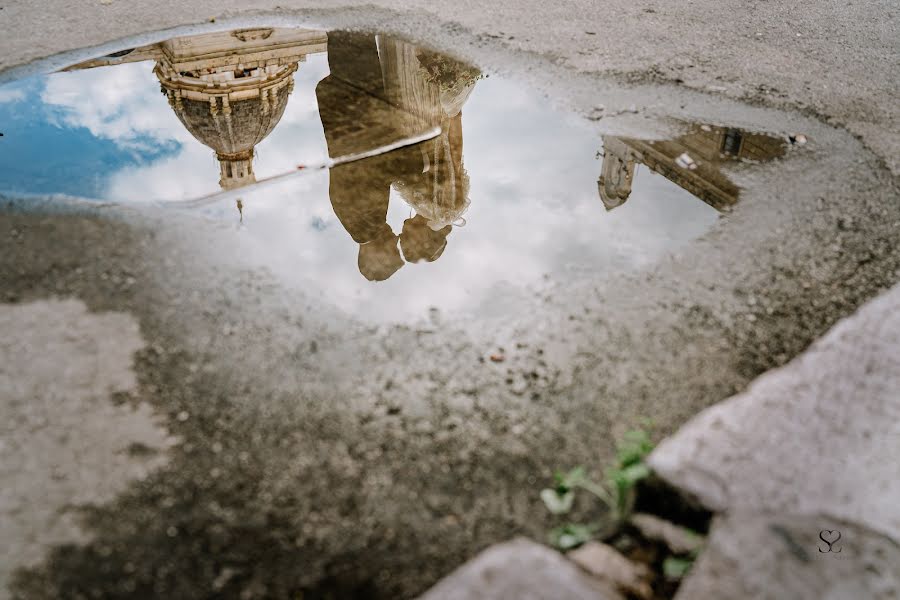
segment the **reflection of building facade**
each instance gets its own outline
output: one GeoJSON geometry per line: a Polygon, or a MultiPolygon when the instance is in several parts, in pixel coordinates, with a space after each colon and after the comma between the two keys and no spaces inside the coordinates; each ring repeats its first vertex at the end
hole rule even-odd
{"type": "Polygon", "coordinates": [[[598,181],[599,194],[606,208],[610,210],[624,203],[629,197],[637,164],[642,164],[677,184],[717,210],[725,210],[736,203],[740,191],[721,170],[722,164],[733,160],[764,161],[782,156],[786,149],[786,141],[782,138],[763,134],[746,132],[731,128],[703,126],[687,134],[671,140],[661,141],[645,141],[623,137],[603,136],[604,151],[601,175],[598,181]],[[677,159],[685,153],[693,162],[688,166],[679,166],[677,159]]]}
{"type": "Polygon", "coordinates": [[[271,132],[280,120],[293,87],[293,74],[308,54],[326,51],[327,37],[325,32],[312,30],[259,28],[182,37],[118,53],[76,65],[73,70],[149,60],[155,60],[154,72],[161,84],[161,89],[181,122],[196,139],[215,151],[220,167],[219,185],[228,191],[254,182],[253,160],[255,146],[271,132]]]}

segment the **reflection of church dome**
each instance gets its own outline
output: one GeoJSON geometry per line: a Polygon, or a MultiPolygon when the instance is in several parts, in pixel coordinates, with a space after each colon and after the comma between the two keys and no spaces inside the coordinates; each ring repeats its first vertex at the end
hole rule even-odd
{"type": "Polygon", "coordinates": [[[183,98],[173,99],[176,115],[193,137],[216,152],[216,156],[220,163],[220,186],[224,189],[232,189],[256,182],[253,170],[254,147],[266,137],[276,126],[284,113],[293,81],[289,80],[280,94],[278,87],[262,90],[258,97],[231,101],[227,95],[219,97],[212,96],[206,101],[183,98]]]}
{"type": "MultiPolygon", "coordinates": [[[[210,109],[210,103],[190,99],[182,100],[182,109],[175,112],[188,131],[200,142],[216,151],[217,155],[235,154],[250,151],[272,131],[279,121],[287,105],[288,93],[274,95],[264,108],[259,98],[230,102],[231,118],[225,119],[222,114],[212,115],[210,109]]],[[[222,110],[220,101],[219,113],[222,110]]]]}
{"type": "Polygon", "coordinates": [[[253,170],[254,147],[274,129],[284,113],[289,95],[293,89],[293,74],[298,68],[297,63],[260,65],[250,68],[240,62],[241,55],[226,57],[227,64],[223,66],[199,60],[188,70],[177,68],[164,59],[157,63],[155,72],[162,85],[161,89],[167,96],[180,121],[197,140],[214,150],[220,163],[220,186],[224,189],[232,189],[256,182],[253,170]]]}
{"type": "Polygon", "coordinates": [[[215,151],[221,167],[220,186],[227,190],[254,182],[253,165],[254,147],[270,134],[282,117],[294,85],[293,76],[307,55],[326,51],[327,37],[324,31],[296,29],[250,28],[181,37],[116,53],[75,65],[72,70],[148,60],[155,61],[154,73],[160,82],[162,92],[181,122],[198,141],[215,151]]]}

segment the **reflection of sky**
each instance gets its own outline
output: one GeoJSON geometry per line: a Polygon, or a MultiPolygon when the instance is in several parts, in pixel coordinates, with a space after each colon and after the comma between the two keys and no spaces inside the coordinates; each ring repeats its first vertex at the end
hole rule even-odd
{"type": "MultiPolygon", "coordinates": [[[[0,92],[0,121],[4,135],[0,144],[0,190],[41,193],[65,193],[88,197],[103,197],[110,173],[129,166],[142,164],[177,152],[184,137],[162,136],[139,121],[147,113],[145,105],[132,106],[122,94],[105,94],[106,85],[88,86],[95,98],[80,98],[79,111],[72,110],[67,102],[74,104],[79,95],[68,90],[72,74],[59,74],[51,77],[34,77],[4,87],[0,92]],[[110,102],[102,103],[103,96],[113,96],[110,102]]],[[[122,70],[122,78],[126,78],[138,68],[148,66],[136,64],[122,70]]],[[[146,98],[147,85],[134,90],[137,99],[146,98]]],[[[170,118],[178,124],[174,115],[159,114],[155,117],[170,118]]],[[[98,70],[84,75],[107,75],[98,70]]]]}
{"type": "MultiPolygon", "coordinates": [[[[597,192],[600,140],[575,119],[551,110],[546,102],[495,76],[479,81],[463,110],[464,164],[470,178],[470,205],[464,226],[453,229],[443,255],[434,263],[407,264],[386,282],[370,283],[357,272],[357,246],[343,228],[329,205],[327,172],[317,172],[244,195],[244,227],[222,229],[223,243],[241,245],[247,255],[288,281],[367,320],[419,320],[433,305],[447,314],[469,309],[502,312],[509,291],[540,288],[546,274],[555,282],[583,276],[594,277],[647,264],[674,247],[698,236],[715,222],[718,213],[675,185],[643,167],[638,167],[631,196],[623,206],[606,213],[597,192]]],[[[118,201],[179,198],[217,191],[219,170],[213,151],[193,139],[172,112],[152,71],[152,63],[144,62],[29,79],[0,89],[0,190],[47,193],[58,192],[118,201]]],[[[316,83],[329,73],[324,55],[309,56],[295,76],[295,88],[279,126],[257,147],[256,174],[260,177],[290,170],[297,164],[317,162],[327,155],[315,94],[316,83]]],[[[387,219],[396,233],[411,211],[394,192],[387,219]]],[[[237,220],[237,212],[231,204],[212,209],[228,219],[237,220]]]]}

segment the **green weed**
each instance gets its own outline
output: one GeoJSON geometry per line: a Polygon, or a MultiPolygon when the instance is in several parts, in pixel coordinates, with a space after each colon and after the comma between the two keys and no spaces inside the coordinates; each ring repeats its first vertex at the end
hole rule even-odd
{"type": "Polygon", "coordinates": [[[541,490],[540,496],[548,510],[555,515],[567,514],[572,509],[577,491],[582,490],[590,493],[602,502],[607,510],[606,517],[607,523],[584,524],[567,524],[552,531],[551,540],[555,546],[565,549],[579,545],[601,530],[617,530],[630,514],[634,503],[634,490],[637,483],[652,473],[644,461],[654,447],[647,432],[643,430],[633,430],[627,432],[617,446],[615,463],[606,470],[604,483],[598,483],[588,477],[584,468],[580,466],[569,471],[555,473],[554,487],[541,490]]]}

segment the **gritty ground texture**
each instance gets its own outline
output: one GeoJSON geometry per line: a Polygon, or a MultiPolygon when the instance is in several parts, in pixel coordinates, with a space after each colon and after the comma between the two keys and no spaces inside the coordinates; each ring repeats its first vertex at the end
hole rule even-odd
{"type": "Polygon", "coordinates": [[[770,597],[813,598],[829,592],[834,597],[897,598],[900,588],[896,565],[900,564],[900,494],[895,457],[900,450],[900,287],[896,287],[836,326],[801,357],[757,380],[745,393],[704,411],[654,452],[649,462],[659,474],[696,497],[707,507],[725,514],[714,523],[710,546],[678,597],[770,597]],[[770,549],[774,552],[746,552],[746,548],[770,549]]]}
{"type": "Polygon", "coordinates": [[[79,524],[82,513],[94,505],[111,501],[135,479],[144,479],[151,470],[164,464],[164,452],[172,442],[146,403],[133,406],[113,403],[113,395],[133,391],[137,383],[132,367],[133,353],[144,347],[135,319],[122,313],[90,314],[82,302],[72,301],[41,301],[19,305],[0,304],[0,386],[3,396],[0,436],[0,474],[3,484],[0,494],[0,537],[3,541],[0,557],[0,598],[8,597],[7,585],[13,568],[37,564],[47,550],[63,543],[83,543],[89,538],[79,524]]]}
{"type": "Polygon", "coordinates": [[[812,141],[787,159],[751,170],[738,165],[731,174],[746,190],[738,207],[705,236],[646,270],[600,280],[550,281],[551,292],[519,297],[504,316],[452,318],[442,325],[369,327],[277,279],[217,226],[190,215],[4,198],[0,215],[0,301],[18,307],[53,298],[78,300],[93,314],[125,313],[138,322],[145,345],[135,354],[136,389],[116,397],[124,405],[147,403],[179,442],[165,453],[167,463],[84,515],[87,544],[57,544],[38,565],[16,571],[11,589],[18,598],[127,597],[211,598],[414,597],[486,546],[522,533],[542,540],[549,523],[537,494],[554,469],[585,463],[599,471],[612,454],[615,438],[648,415],[656,421],[655,436],[670,434],[697,412],[742,390],[760,373],[790,361],[837,321],[898,280],[900,229],[896,167],[896,8],[890,3],[613,3],[601,9],[591,2],[337,5],[260,2],[72,2],[6,3],[0,17],[11,34],[0,40],[5,75],[51,68],[53,60],[18,69],[24,62],[93,43],[115,51],[135,42],[121,38],[168,26],[229,27],[251,22],[366,25],[428,42],[547,92],[559,103],[598,120],[584,122],[597,131],[664,134],[672,116],[782,132],[803,131],[812,141]],[[503,347],[505,362],[487,360],[503,347]]]}

